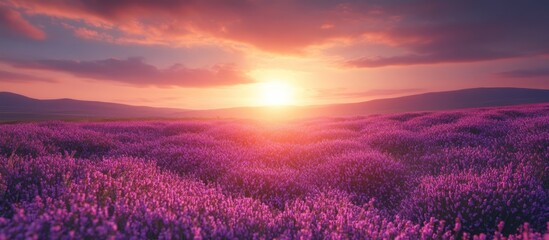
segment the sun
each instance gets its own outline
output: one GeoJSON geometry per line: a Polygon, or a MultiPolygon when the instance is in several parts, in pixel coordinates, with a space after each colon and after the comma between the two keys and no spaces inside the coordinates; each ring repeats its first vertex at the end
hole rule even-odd
{"type": "Polygon", "coordinates": [[[294,87],[287,83],[288,82],[273,80],[275,81],[269,81],[261,83],[260,88],[260,96],[262,105],[273,106],[277,106],[290,105],[294,103],[294,87]]]}

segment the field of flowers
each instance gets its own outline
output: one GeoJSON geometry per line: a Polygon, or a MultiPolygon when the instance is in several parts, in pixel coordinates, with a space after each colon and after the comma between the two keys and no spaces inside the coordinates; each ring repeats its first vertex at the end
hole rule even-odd
{"type": "Polygon", "coordinates": [[[0,125],[0,239],[86,238],[91,239],[160,238],[199,239],[203,238],[254,239],[290,238],[365,239],[498,238],[546,239],[549,226],[549,104],[445,112],[396,114],[346,118],[329,118],[282,122],[239,120],[190,120],[20,123],[0,125]]]}

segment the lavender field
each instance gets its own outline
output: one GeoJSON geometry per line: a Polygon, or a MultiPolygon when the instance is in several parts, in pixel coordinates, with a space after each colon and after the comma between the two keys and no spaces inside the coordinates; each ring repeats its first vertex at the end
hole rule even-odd
{"type": "Polygon", "coordinates": [[[549,226],[549,105],[524,106],[427,113],[412,113],[361,117],[312,119],[281,123],[238,120],[193,120],[21,123],[0,125],[0,239],[88,238],[93,239],[159,238],[289,239],[432,239],[491,238],[546,239],[549,226]]]}

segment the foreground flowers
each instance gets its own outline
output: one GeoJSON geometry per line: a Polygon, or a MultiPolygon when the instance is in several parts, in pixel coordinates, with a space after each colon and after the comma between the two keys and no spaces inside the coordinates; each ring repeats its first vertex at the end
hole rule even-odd
{"type": "Polygon", "coordinates": [[[47,238],[254,238],[375,238],[440,238],[501,237],[542,239],[549,221],[549,106],[533,106],[432,113],[420,113],[336,119],[313,119],[275,125],[239,120],[167,121],[151,121],[7,124],[0,126],[0,239],[47,238]]]}

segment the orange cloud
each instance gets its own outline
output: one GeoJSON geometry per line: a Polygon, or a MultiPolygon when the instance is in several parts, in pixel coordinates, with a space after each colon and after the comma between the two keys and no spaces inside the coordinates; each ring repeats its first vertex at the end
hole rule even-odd
{"type": "MultiPolygon", "coordinates": [[[[127,42],[174,44],[203,43],[202,42],[247,44],[267,51],[281,53],[296,53],[311,45],[323,43],[333,38],[356,36],[369,27],[364,21],[375,20],[366,16],[361,17],[361,22],[356,22],[355,15],[348,9],[342,9],[343,5],[330,3],[329,6],[315,7],[296,1],[251,1],[239,0],[227,1],[223,0],[207,1],[87,1],[69,1],[59,0],[43,1],[29,0],[27,1],[12,1],[13,5],[26,11],[30,14],[45,15],[64,19],[83,20],[88,26],[120,31],[120,38],[127,42]]],[[[88,37],[89,35],[74,32],[80,36],[88,37]]]]}
{"type": "Polygon", "coordinates": [[[41,40],[46,38],[46,34],[42,30],[35,26],[30,23],[22,17],[20,13],[16,11],[9,8],[0,6],[0,27],[6,28],[14,33],[19,34],[32,39],[41,40]]]}

